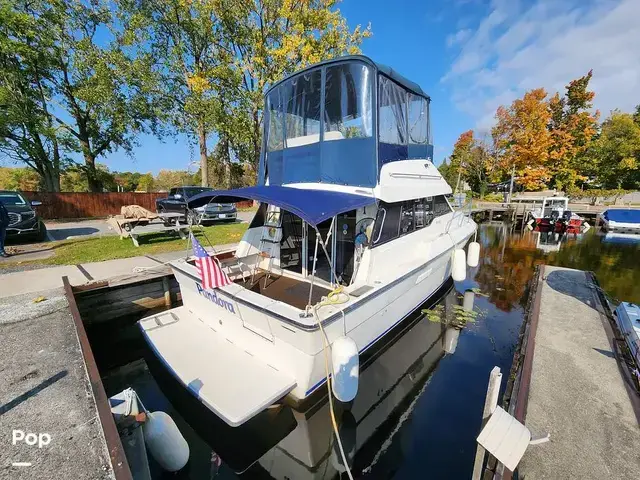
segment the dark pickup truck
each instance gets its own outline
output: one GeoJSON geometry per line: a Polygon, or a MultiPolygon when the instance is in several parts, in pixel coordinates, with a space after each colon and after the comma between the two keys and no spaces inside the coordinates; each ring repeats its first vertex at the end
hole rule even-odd
{"type": "Polygon", "coordinates": [[[156,199],[156,209],[158,213],[180,213],[186,216],[192,214],[194,223],[200,223],[204,224],[216,221],[235,221],[237,216],[237,210],[235,204],[210,203],[204,206],[197,208],[190,213],[188,212],[187,207],[188,199],[203,192],[213,190],[213,188],[192,186],[170,188],[168,198],[156,199]]]}

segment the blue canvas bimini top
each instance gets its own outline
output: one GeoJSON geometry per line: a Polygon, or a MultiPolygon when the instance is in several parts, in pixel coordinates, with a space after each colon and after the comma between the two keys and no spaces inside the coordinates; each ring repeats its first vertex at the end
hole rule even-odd
{"type": "Polygon", "coordinates": [[[196,208],[204,205],[212,201],[223,203],[232,203],[244,199],[255,200],[279,207],[298,216],[310,224],[314,226],[339,214],[375,203],[374,197],[333,191],[295,188],[274,185],[272,186],[257,186],[241,188],[230,190],[221,190],[207,191],[190,198],[188,202],[189,208],[196,208]]]}

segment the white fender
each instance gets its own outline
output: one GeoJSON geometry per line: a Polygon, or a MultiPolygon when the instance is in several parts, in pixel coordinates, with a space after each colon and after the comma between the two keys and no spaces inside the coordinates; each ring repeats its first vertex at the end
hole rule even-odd
{"type": "Polygon", "coordinates": [[[460,333],[460,329],[454,327],[450,327],[446,329],[445,334],[443,340],[443,344],[444,342],[443,348],[445,352],[451,354],[455,353],[457,346],[460,333]]]}
{"type": "Polygon", "coordinates": [[[466,255],[464,249],[454,249],[452,257],[452,277],[454,281],[461,281],[465,280],[466,276],[466,255]]]}
{"type": "Polygon", "coordinates": [[[468,247],[467,264],[470,267],[474,268],[478,266],[479,262],[480,248],[480,244],[477,242],[471,242],[468,247]]]}
{"type": "Polygon", "coordinates": [[[358,389],[359,373],[359,354],[357,345],[354,340],[348,337],[343,336],[338,338],[333,342],[331,347],[332,353],[332,388],[334,396],[341,402],[349,402],[355,398],[358,389]]]}
{"type": "Polygon", "coordinates": [[[143,430],[145,443],[154,458],[163,469],[172,472],[178,471],[185,466],[189,459],[189,446],[171,417],[167,413],[160,411],[147,413],[147,419],[143,426],[143,430]]]}
{"type": "Polygon", "coordinates": [[[463,299],[463,310],[467,312],[469,312],[473,311],[474,306],[475,294],[472,290],[467,290],[464,292],[463,299]]]}

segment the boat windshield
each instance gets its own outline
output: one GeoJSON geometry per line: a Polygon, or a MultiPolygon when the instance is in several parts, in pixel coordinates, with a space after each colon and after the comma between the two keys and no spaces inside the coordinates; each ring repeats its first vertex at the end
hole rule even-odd
{"type": "Polygon", "coordinates": [[[377,174],[373,133],[373,91],[372,68],[360,60],[322,66],[303,72],[286,80],[271,90],[266,99],[265,142],[267,175],[270,185],[310,182],[319,182],[345,184],[360,186],[375,186],[377,174]]]}

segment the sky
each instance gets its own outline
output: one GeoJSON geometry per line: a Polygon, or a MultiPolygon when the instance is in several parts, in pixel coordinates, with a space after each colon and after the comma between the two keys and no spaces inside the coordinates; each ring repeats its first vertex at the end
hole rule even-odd
{"type": "MultiPolygon", "coordinates": [[[[342,0],[339,7],[351,27],[371,23],[373,36],[362,43],[362,52],[376,61],[390,66],[406,77],[418,83],[432,98],[431,112],[435,163],[440,164],[451,152],[452,147],[460,133],[473,128],[480,137],[490,131],[496,107],[510,103],[529,89],[543,87],[551,94],[563,91],[566,84],[593,69],[592,89],[597,93],[593,105],[605,117],[615,108],[631,112],[640,99],[640,0],[342,0]]],[[[197,156],[197,148],[190,146],[185,136],[161,141],[149,136],[142,136],[132,158],[119,150],[99,160],[113,171],[135,171],[156,173],[161,169],[186,169],[197,156]]]]}

